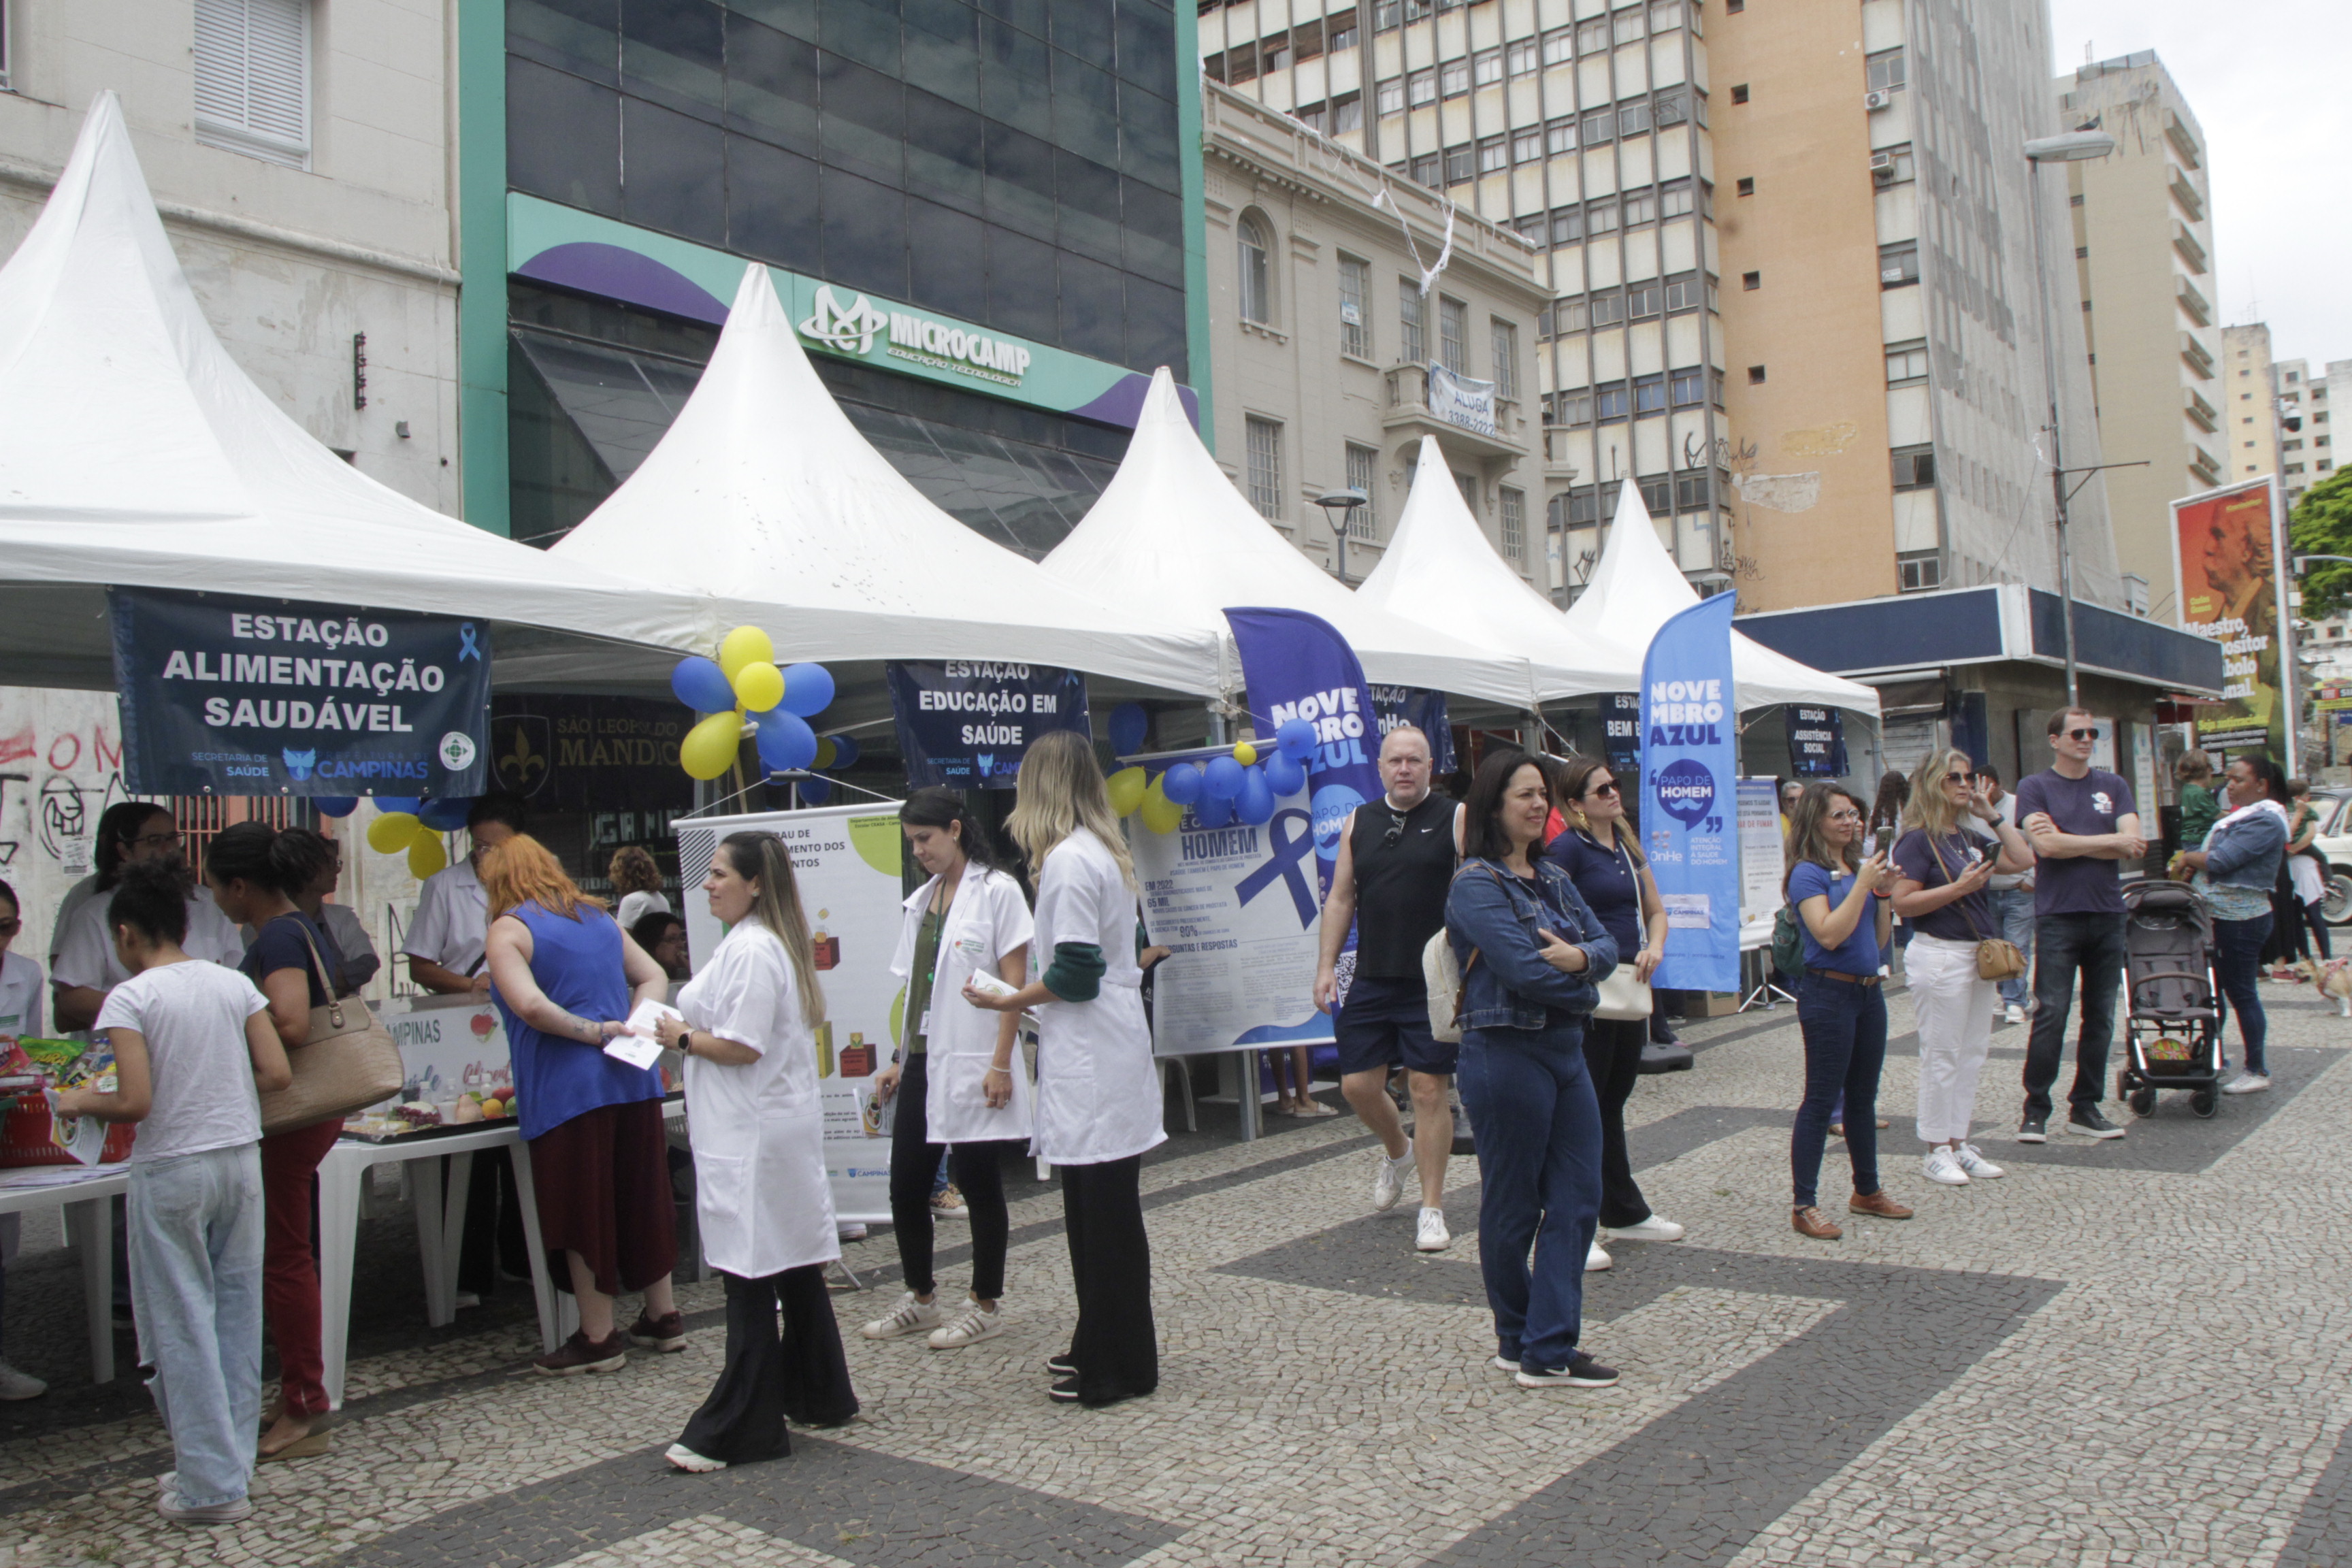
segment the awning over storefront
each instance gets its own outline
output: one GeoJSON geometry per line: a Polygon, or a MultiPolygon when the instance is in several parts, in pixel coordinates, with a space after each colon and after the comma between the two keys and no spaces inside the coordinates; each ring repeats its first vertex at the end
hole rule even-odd
{"type": "Polygon", "coordinates": [[[1119,473],[1077,529],[1047,556],[1045,568],[1061,581],[1118,605],[1130,613],[1173,618],[1209,636],[1223,637],[1228,606],[1276,606],[1307,611],[1329,622],[1349,641],[1370,681],[1438,689],[1523,710],[1534,700],[1533,673],[1525,657],[1484,648],[1366,601],[1317,567],[1250,506],[1202,443],[1184,411],[1172,378],[1164,369],[1156,375],[1119,473]]]}

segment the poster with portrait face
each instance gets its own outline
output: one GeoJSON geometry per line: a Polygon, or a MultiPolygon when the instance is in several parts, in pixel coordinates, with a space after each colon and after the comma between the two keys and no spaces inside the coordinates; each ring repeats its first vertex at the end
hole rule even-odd
{"type": "Polygon", "coordinates": [[[2172,501],[2179,616],[2181,628],[2221,643],[2224,656],[2224,703],[2200,709],[2195,723],[2198,744],[2210,752],[2263,746],[2292,771],[2281,669],[2281,628],[2285,623],[2285,548],[2273,477],[2172,501]]]}

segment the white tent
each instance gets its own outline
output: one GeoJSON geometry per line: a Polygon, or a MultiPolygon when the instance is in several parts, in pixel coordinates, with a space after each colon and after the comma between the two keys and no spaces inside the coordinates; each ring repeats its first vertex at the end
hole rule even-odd
{"type": "Polygon", "coordinates": [[[1217,689],[1217,639],[1147,610],[1116,609],[977,533],[934,505],[868,444],[835,403],[806,357],[764,266],[749,266],[710,362],[667,433],[625,482],[550,552],[567,563],[642,576],[668,588],[706,595],[715,626],[749,621],[771,632],[781,661],[959,658],[1057,665],[1150,687],[1207,694],[1217,689]]]}
{"type": "MultiPolygon", "coordinates": [[[[1609,539],[1590,583],[1564,616],[1572,631],[1636,651],[1621,690],[1639,689],[1642,659],[1654,636],[1674,614],[1698,602],[1698,595],[1669,556],[1632,479],[1624,480],[1609,539]]],[[[1880,702],[1874,689],[1813,669],[1734,630],[1732,637],[1734,668],[1741,710],[1790,703],[1832,706],[1877,715],[1880,702]]]]}
{"type": "Polygon", "coordinates": [[[1572,629],[1564,615],[1503,561],[1472,515],[1433,438],[1424,436],[1408,499],[1374,571],[1356,591],[1359,599],[1403,618],[1448,633],[1498,654],[1523,657],[1532,663],[1537,697],[1546,701],[1629,689],[1638,681],[1642,653],[1612,643],[1599,631],[1572,629]]]}
{"type": "Polygon", "coordinates": [[[242,372],[214,335],[169,246],[112,92],[94,99],[72,154],[40,218],[0,273],[0,681],[100,689],[113,687],[103,586],[186,587],[478,617],[500,626],[499,649],[547,638],[514,627],[681,648],[697,644],[694,606],[497,537],[435,511],[362,475],[305,432],[242,372]]]}
{"type": "Polygon", "coordinates": [[[1127,453],[1116,475],[1083,521],[1045,559],[1045,570],[1078,589],[1223,637],[1225,607],[1281,607],[1307,611],[1329,622],[1347,638],[1370,682],[1431,688],[1525,710],[1534,700],[1531,669],[1523,657],[1495,652],[1409,620],[1365,601],[1309,562],[1245,501],[1192,429],[1167,369],[1156,373],[1127,453]]]}

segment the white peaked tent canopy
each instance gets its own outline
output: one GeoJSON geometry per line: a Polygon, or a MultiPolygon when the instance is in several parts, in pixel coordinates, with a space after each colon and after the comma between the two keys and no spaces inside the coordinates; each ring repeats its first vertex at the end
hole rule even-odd
{"type": "Polygon", "coordinates": [[[40,218],[0,273],[0,681],[108,689],[113,683],[103,586],[206,587],[240,594],[475,616],[497,625],[501,653],[519,641],[583,647],[580,637],[686,647],[694,642],[693,607],[453,521],[365,477],[310,436],[238,368],[213,333],[170,247],[112,92],[94,99],[73,153],[40,218]]]}
{"type": "Polygon", "coordinates": [[[1309,562],[1245,501],[1195,433],[1166,368],[1157,371],[1127,453],[1112,480],[1082,521],[1045,559],[1045,570],[1078,589],[1223,637],[1225,607],[1278,607],[1307,611],[1330,623],[1348,639],[1371,682],[1430,688],[1524,710],[1533,701],[1531,672],[1525,658],[1489,651],[1369,604],[1309,562]]]}
{"type": "Polygon", "coordinates": [[[1532,663],[1537,698],[1546,701],[1629,689],[1624,671],[1630,666],[1638,673],[1642,654],[1609,642],[1600,631],[1574,631],[1562,613],[1501,560],[1468,508],[1433,438],[1424,436],[1406,503],[1374,571],[1356,591],[1359,600],[1414,622],[1452,634],[1496,653],[1523,657],[1532,663]]]}
{"type": "MultiPolygon", "coordinates": [[[[1607,544],[1588,586],[1564,616],[1571,629],[1635,651],[1622,690],[1638,690],[1643,659],[1653,637],[1671,616],[1698,601],[1698,594],[1669,557],[1633,480],[1624,480],[1607,544]]],[[[1811,668],[1735,631],[1732,635],[1733,663],[1741,710],[1789,703],[1832,706],[1878,714],[1880,700],[1872,688],[1811,668]]]]}
{"type": "Polygon", "coordinates": [[[765,267],[749,266],[710,362],[671,427],[633,476],[551,552],[565,563],[637,574],[667,588],[708,595],[714,627],[751,622],[772,634],[780,661],[959,658],[1063,666],[1136,684],[1204,694],[1217,689],[1216,639],[1148,613],[1116,610],[966,527],[927,499],[869,445],[835,403],[802,349],[765,267]]]}

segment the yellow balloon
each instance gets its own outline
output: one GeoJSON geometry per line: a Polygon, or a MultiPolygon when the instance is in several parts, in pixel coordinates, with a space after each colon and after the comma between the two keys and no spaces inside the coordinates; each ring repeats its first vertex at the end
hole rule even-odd
{"type": "Polygon", "coordinates": [[[745,709],[753,712],[764,712],[773,709],[782,701],[785,689],[784,677],[774,664],[764,661],[754,661],[744,665],[732,675],[731,681],[735,694],[745,709]]]}
{"type": "Polygon", "coordinates": [[[731,711],[703,718],[688,732],[680,745],[680,763],[690,777],[705,781],[717,778],[735,763],[739,756],[742,721],[739,714],[731,711]]]}
{"type": "Polygon", "coordinates": [[[1145,799],[1140,810],[1141,820],[1151,832],[1163,835],[1175,831],[1182,820],[1184,806],[1161,795],[1145,799]]]}
{"type": "Polygon", "coordinates": [[[446,868],[449,862],[441,837],[425,828],[413,840],[406,855],[411,875],[421,881],[446,868]]]}
{"type": "Polygon", "coordinates": [[[812,766],[820,771],[830,768],[837,762],[839,753],[838,745],[833,736],[820,737],[818,746],[812,766]]]}
{"type": "Polygon", "coordinates": [[[1236,742],[1233,752],[1234,758],[1244,767],[1251,766],[1257,761],[1258,755],[1257,750],[1250,742],[1236,742]]]}
{"type": "Polygon", "coordinates": [[[1139,766],[1129,766],[1111,773],[1107,781],[1109,804],[1117,816],[1125,816],[1132,813],[1144,803],[1147,782],[1146,771],[1139,766]]]}
{"type": "Polygon", "coordinates": [[[731,682],[744,667],[755,663],[773,663],[774,650],[771,637],[761,628],[748,625],[736,627],[726,635],[721,643],[719,662],[722,671],[731,682]]]}
{"type": "Polygon", "coordinates": [[[372,849],[383,854],[396,853],[407,847],[419,834],[427,831],[415,814],[403,812],[384,813],[371,822],[366,831],[367,842],[372,849]]]}

